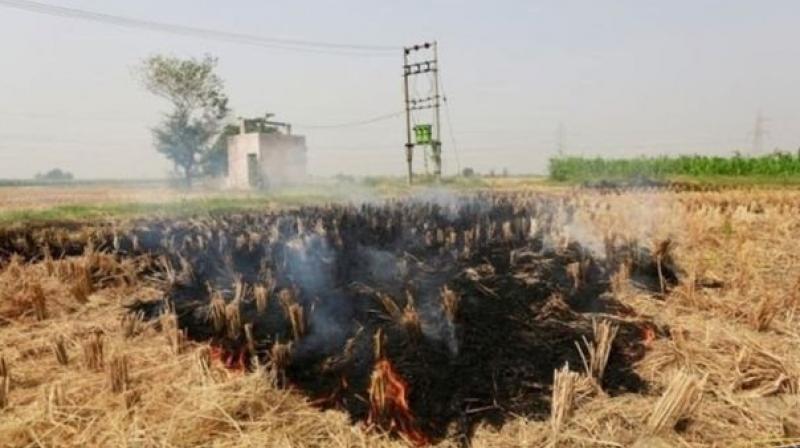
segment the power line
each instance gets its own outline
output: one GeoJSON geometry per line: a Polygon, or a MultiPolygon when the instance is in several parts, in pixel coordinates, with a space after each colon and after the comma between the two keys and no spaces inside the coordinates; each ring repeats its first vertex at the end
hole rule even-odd
{"type": "Polygon", "coordinates": [[[402,115],[405,111],[399,111],[388,114],[382,115],[367,119],[358,121],[341,123],[337,124],[317,125],[293,124],[293,127],[309,129],[332,129],[350,127],[360,126],[374,123],[376,122],[388,120],[402,115]]]}
{"type": "MultiPolygon", "coordinates": [[[[0,111],[0,116],[5,116],[38,120],[41,119],[56,119],[62,121],[114,121],[128,123],[138,123],[143,120],[135,120],[131,118],[116,118],[107,115],[99,116],[71,116],[59,114],[42,114],[12,113],[0,111]]],[[[357,121],[333,124],[305,124],[291,123],[294,128],[316,129],[321,130],[361,126],[391,119],[403,115],[403,110],[395,112],[357,121]]]]}
{"type": "Polygon", "coordinates": [[[442,95],[442,99],[444,104],[445,114],[445,118],[447,122],[448,132],[453,148],[455,159],[456,161],[457,175],[461,173],[461,167],[459,154],[457,145],[452,124],[449,106],[448,98],[445,90],[443,81],[439,81],[441,82],[442,95]]]}
{"type": "Polygon", "coordinates": [[[400,50],[400,46],[365,45],[267,37],[158,22],[96,12],[75,8],[64,7],[28,0],[0,0],[0,6],[23,10],[36,13],[58,17],[86,20],[114,25],[129,28],[141,29],[179,35],[219,40],[285,50],[322,53],[364,56],[394,56],[388,52],[394,53],[400,50]]]}

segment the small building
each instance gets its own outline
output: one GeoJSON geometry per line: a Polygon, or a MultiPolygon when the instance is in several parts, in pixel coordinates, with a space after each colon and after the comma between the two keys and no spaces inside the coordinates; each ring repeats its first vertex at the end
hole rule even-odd
{"type": "Polygon", "coordinates": [[[227,184],[228,188],[243,189],[266,188],[302,183],[306,180],[307,154],[305,136],[292,135],[290,124],[267,120],[270,116],[264,118],[248,119],[240,119],[240,133],[228,138],[228,173],[227,184]]]}

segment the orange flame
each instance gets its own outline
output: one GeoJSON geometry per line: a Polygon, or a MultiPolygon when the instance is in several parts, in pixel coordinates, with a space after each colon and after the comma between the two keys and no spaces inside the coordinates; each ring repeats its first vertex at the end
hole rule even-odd
{"type": "Polygon", "coordinates": [[[424,446],[429,444],[429,440],[423,432],[418,429],[414,421],[414,417],[408,403],[407,395],[409,388],[401,376],[396,371],[388,359],[383,358],[376,361],[371,378],[369,390],[370,408],[368,419],[368,424],[377,426],[390,432],[397,432],[415,446],[424,446]]]}
{"type": "Polygon", "coordinates": [[[643,328],[643,345],[647,347],[650,346],[655,339],[656,337],[656,333],[654,329],[650,326],[648,325],[643,328]]]}
{"type": "Polygon", "coordinates": [[[211,354],[212,358],[218,360],[228,369],[238,371],[246,371],[248,364],[248,362],[246,350],[230,351],[218,346],[211,346],[211,354]]]}

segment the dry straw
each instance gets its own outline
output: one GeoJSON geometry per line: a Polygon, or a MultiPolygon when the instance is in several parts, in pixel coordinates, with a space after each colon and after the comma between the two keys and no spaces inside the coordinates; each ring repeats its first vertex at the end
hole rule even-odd
{"type": "Polygon", "coordinates": [[[392,297],[386,294],[378,293],[377,298],[383,306],[386,313],[391,319],[399,323],[402,322],[403,317],[403,313],[400,308],[392,297]]]}
{"type": "Polygon", "coordinates": [[[53,276],[55,273],[55,268],[56,268],[54,260],[51,253],[50,247],[46,244],[43,249],[44,254],[42,263],[45,267],[46,272],[48,276],[53,276]]]}
{"type": "Polygon", "coordinates": [[[57,382],[48,386],[46,399],[47,401],[47,413],[50,419],[54,420],[56,415],[66,403],[65,395],[61,383],[57,382]]]}
{"type": "Polygon", "coordinates": [[[564,425],[572,413],[575,401],[577,387],[580,375],[576,372],[570,371],[567,363],[560,369],[554,370],[554,377],[551,404],[551,417],[550,421],[554,444],[556,443],[564,425]]]}
{"type": "Polygon", "coordinates": [[[460,297],[457,293],[450,289],[445,285],[441,292],[442,307],[447,317],[450,321],[455,321],[460,301],[460,297]]]}
{"type": "Polygon", "coordinates": [[[286,288],[279,292],[279,299],[284,311],[284,314],[289,321],[291,325],[293,337],[295,341],[299,340],[306,332],[306,326],[305,313],[303,307],[297,303],[296,291],[286,288]]]}
{"type": "Polygon", "coordinates": [[[196,362],[202,373],[207,375],[210,371],[211,365],[211,351],[208,346],[204,346],[196,351],[195,356],[196,362]]]}
{"type": "Polygon", "coordinates": [[[256,348],[254,336],[253,331],[253,323],[247,323],[242,327],[244,328],[245,340],[249,356],[253,356],[256,355],[256,348]]]}
{"type": "Polygon", "coordinates": [[[172,308],[168,307],[166,312],[160,315],[159,318],[162,329],[167,339],[168,344],[173,354],[177,355],[183,353],[187,345],[188,338],[185,331],[179,328],[179,323],[176,315],[172,308]]]}
{"type": "Polygon", "coordinates": [[[584,353],[584,349],[576,340],[576,345],[584,365],[585,370],[587,375],[596,380],[598,385],[602,385],[603,376],[610,355],[613,342],[620,328],[607,320],[603,320],[599,323],[593,319],[593,341],[590,343],[584,336],[582,339],[586,353],[584,353]]]}
{"type": "Polygon", "coordinates": [[[0,409],[3,409],[9,406],[9,402],[10,382],[10,378],[7,376],[0,376],[0,409]]]}
{"type": "Polygon", "coordinates": [[[29,292],[31,304],[36,318],[39,322],[45,320],[48,316],[47,311],[45,294],[41,285],[38,281],[31,283],[29,292]]]}
{"type": "Polygon", "coordinates": [[[287,384],[286,370],[291,360],[292,342],[286,343],[277,342],[270,348],[270,360],[266,367],[270,383],[277,387],[282,387],[287,384]]]}
{"type": "Polygon", "coordinates": [[[74,280],[72,287],[70,288],[70,292],[72,295],[79,303],[84,304],[88,302],[89,297],[92,293],[94,289],[93,280],[91,273],[84,263],[73,261],[70,265],[72,269],[71,276],[74,280]]]}
{"type": "Polygon", "coordinates": [[[112,393],[121,393],[127,391],[129,384],[129,378],[128,359],[126,355],[116,355],[109,361],[108,376],[108,380],[112,393]]]}
{"type": "Polygon", "coordinates": [[[301,305],[294,303],[289,305],[287,309],[288,317],[291,324],[292,332],[294,340],[297,341],[301,339],[306,333],[306,325],[304,315],[304,310],[301,305]]]}
{"type": "Polygon", "coordinates": [[[4,357],[0,355],[0,377],[6,377],[10,376],[8,365],[4,357]]]}
{"type": "Polygon", "coordinates": [[[7,364],[4,357],[0,356],[0,409],[3,409],[7,407],[9,403],[10,379],[10,372],[7,364]]]}
{"type": "Polygon", "coordinates": [[[240,301],[236,299],[226,305],[225,310],[225,319],[227,331],[227,336],[235,341],[241,336],[242,327],[240,301]]]}
{"type": "Polygon", "coordinates": [[[663,272],[663,264],[671,260],[670,250],[673,242],[669,239],[664,240],[656,241],[653,247],[653,255],[656,261],[657,270],[660,284],[660,289],[662,294],[666,292],[667,287],[663,272]]]}
{"type": "Polygon", "coordinates": [[[84,366],[88,369],[98,371],[102,369],[104,363],[103,356],[103,337],[101,332],[95,332],[82,344],[83,352],[83,360],[84,366]]]}
{"type": "Polygon", "coordinates": [[[220,334],[224,331],[225,327],[226,313],[226,304],[224,299],[219,291],[212,291],[211,294],[208,310],[208,319],[212,324],[215,333],[220,334]]]}
{"type": "Polygon", "coordinates": [[[673,378],[665,391],[655,405],[647,421],[647,427],[650,433],[654,434],[673,429],[680,420],[688,417],[698,406],[702,397],[705,378],[701,379],[681,369],[673,378]]]}
{"type": "Polygon", "coordinates": [[[422,336],[422,330],[420,318],[413,301],[408,301],[404,308],[401,320],[404,327],[413,341],[418,341],[422,336]]]}
{"type": "Polygon", "coordinates": [[[266,286],[262,285],[256,285],[253,290],[256,305],[257,313],[262,314],[266,311],[268,304],[269,296],[269,292],[266,286]]]}
{"type": "Polygon", "coordinates": [[[752,311],[750,317],[750,324],[753,329],[760,332],[767,330],[772,322],[784,308],[782,305],[781,301],[767,294],[763,294],[755,307],[752,311]]]}
{"type": "Polygon", "coordinates": [[[125,313],[120,320],[120,328],[121,328],[123,337],[127,339],[132,338],[140,334],[145,329],[144,317],[144,313],[140,311],[133,313],[125,313]]]}
{"type": "Polygon", "coordinates": [[[69,361],[68,353],[66,349],[65,339],[64,339],[63,335],[59,335],[52,343],[51,347],[54,354],[56,358],[58,363],[63,366],[68,365],[69,361]]]}

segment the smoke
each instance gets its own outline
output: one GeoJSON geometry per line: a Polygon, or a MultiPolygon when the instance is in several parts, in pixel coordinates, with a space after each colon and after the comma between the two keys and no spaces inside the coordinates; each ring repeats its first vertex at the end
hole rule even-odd
{"type": "MultiPolygon", "coordinates": [[[[552,195],[513,196],[480,194],[466,196],[444,188],[421,189],[405,200],[371,201],[356,204],[304,207],[290,212],[233,215],[214,222],[212,231],[197,223],[138,231],[138,244],[154,251],[156,246],[165,247],[175,266],[191,265],[191,281],[168,292],[176,303],[186,300],[206,306],[202,296],[209,290],[222,292],[228,304],[236,297],[237,282],[243,282],[251,293],[242,300],[243,311],[260,337],[272,342],[294,340],[294,358],[316,360],[339,354],[360,327],[374,331],[387,323],[399,333],[388,336],[403,339],[409,336],[401,331],[409,315],[414,316],[425,343],[455,357],[460,353],[459,327],[451,308],[444,309],[443,290],[459,291],[464,285],[459,279],[466,266],[478,264],[508,269],[518,261],[560,257],[564,254],[580,254],[580,259],[605,257],[604,230],[593,225],[591,217],[566,198],[552,195]],[[255,313],[252,290],[269,284],[270,308],[266,313],[255,313]],[[288,311],[292,304],[302,309],[303,337],[296,336],[296,316],[288,311]]],[[[553,266],[552,278],[559,283],[572,284],[565,266],[553,266]]],[[[359,343],[359,351],[370,345],[368,337],[359,343]]],[[[468,293],[458,300],[473,303],[468,293]]],[[[214,337],[204,329],[199,336],[214,337]]]]}
{"type": "Polygon", "coordinates": [[[364,260],[366,270],[364,277],[369,282],[376,286],[396,286],[409,276],[408,265],[405,259],[391,252],[374,248],[359,245],[357,255],[364,260]]]}
{"type": "Polygon", "coordinates": [[[571,220],[563,224],[563,235],[566,240],[577,242],[594,257],[603,258],[607,256],[602,236],[602,231],[581,215],[577,215],[571,220]]]}
{"type": "Polygon", "coordinates": [[[285,256],[283,260],[283,268],[286,278],[291,285],[299,290],[298,299],[308,314],[308,333],[296,347],[295,357],[329,355],[344,344],[349,335],[349,329],[354,316],[352,303],[336,284],[336,269],[340,262],[339,255],[330,245],[324,234],[306,231],[298,218],[298,233],[285,243],[285,256]]]}

